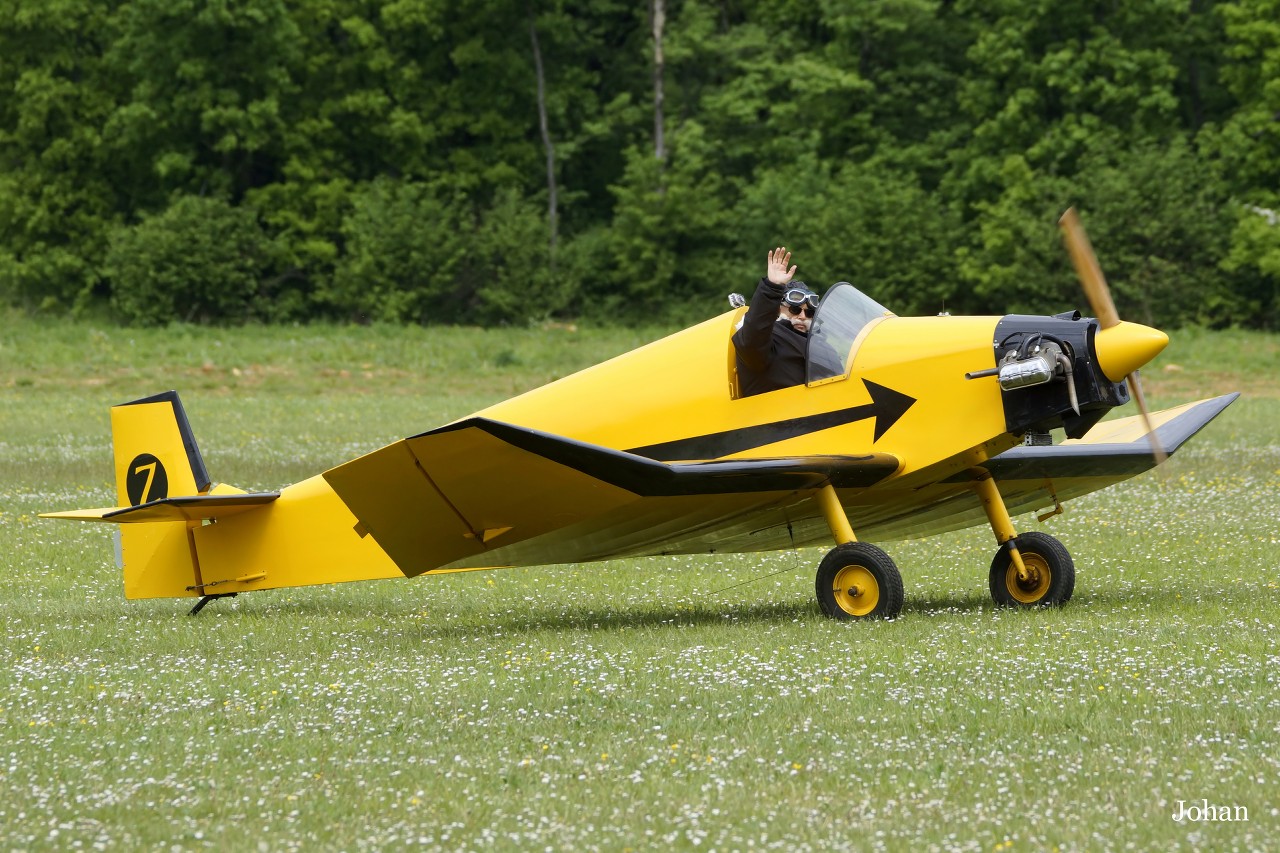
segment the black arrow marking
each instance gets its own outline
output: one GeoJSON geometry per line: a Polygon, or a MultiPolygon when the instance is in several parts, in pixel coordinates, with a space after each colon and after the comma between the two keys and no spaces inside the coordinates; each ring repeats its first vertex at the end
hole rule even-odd
{"type": "Polygon", "coordinates": [[[870,418],[875,418],[873,443],[898,421],[917,399],[864,379],[864,384],[871,398],[871,403],[838,410],[636,448],[626,452],[662,461],[714,459],[802,435],[870,418]]]}

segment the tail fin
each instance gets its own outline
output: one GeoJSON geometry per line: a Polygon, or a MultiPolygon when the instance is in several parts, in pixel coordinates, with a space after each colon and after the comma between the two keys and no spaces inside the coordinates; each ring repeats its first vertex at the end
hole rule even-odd
{"type": "MultiPolygon", "coordinates": [[[[212,484],[177,391],[169,391],[112,407],[111,418],[118,507],[131,507],[176,496],[197,495],[208,491],[212,484]]],[[[197,595],[191,588],[202,583],[190,532],[191,523],[128,523],[117,526],[117,560],[123,572],[126,599],[197,595]]]]}
{"type": "Polygon", "coordinates": [[[212,484],[178,394],[173,390],[115,406],[111,414],[118,507],[135,506],[170,497],[206,494],[212,484]]]}

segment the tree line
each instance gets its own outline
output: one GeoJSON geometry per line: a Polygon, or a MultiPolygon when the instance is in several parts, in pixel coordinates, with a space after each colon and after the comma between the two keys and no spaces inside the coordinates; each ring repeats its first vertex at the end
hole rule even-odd
{"type": "Polygon", "coordinates": [[[622,321],[688,321],[718,312],[728,291],[751,291],[770,246],[788,245],[810,285],[849,280],[898,313],[1054,313],[1083,303],[1056,229],[1057,216],[1072,203],[1080,209],[1124,317],[1163,325],[1280,326],[1280,0],[1105,0],[878,0],[820,3],[780,0],[0,0],[0,299],[33,312],[108,311],[126,323],[336,320],[497,324],[577,317],[622,321]]]}

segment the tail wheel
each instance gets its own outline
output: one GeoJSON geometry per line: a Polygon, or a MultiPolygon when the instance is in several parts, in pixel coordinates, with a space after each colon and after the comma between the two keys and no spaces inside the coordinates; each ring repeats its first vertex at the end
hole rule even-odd
{"type": "Polygon", "coordinates": [[[989,586],[993,600],[999,605],[1013,607],[1059,606],[1069,600],[1074,590],[1075,576],[1074,564],[1065,547],[1054,537],[1038,532],[1028,532],[1017,537],[1018,547],[1027,574],[1021,577],[1007,549],[1001,548],[993,559],[989,577],[989,586]]]}
{"type": "Polygon", "coordinates": [[[881,549],[865,543],[854,542],[838,546],[826,555],[817,571],[815,587],[817,600],[824,614],[839,620],[894,618],[899,614],[903,603],[903,586],[901,576],[892,559],[881,549]]]}

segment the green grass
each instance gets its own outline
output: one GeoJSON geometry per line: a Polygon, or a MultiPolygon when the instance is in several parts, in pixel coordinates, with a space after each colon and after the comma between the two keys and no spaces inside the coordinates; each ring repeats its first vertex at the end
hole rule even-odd
{"type": "Polygon", "coordinates": [[[184,615],[190,601],[124,601],[106,529],[35,519],[39,511],[110,503],[108,405],[173,386],[180,390],[214,477],[250,488],[273,488],[654,338],[660,330],[555,329],[488,331],[342,327],[126,330],[13,319],[0,334],[0,613],[0,836],[6,849],[528,849],[1262,849],[1280,828],[1280,452],[1275,335],[1186,332],[1147,373],[1152,403],[1165,406],[1239,387],[1247,394],[1158,472],[1068,504],[1066,514],[1040,525],[1026,515],[1017,524],[1061,537],[1080,570],[1075,597],[1064,609],[1031,613],[994,610],[985,587],[994,542],[986,529],[885,546],[903,569],[907,598],[902,618],[890,623],[840,625],[820,617],[811,590],[819,549],[763,555],[657,559],[264,592],[216,602],[196,619],[184,615]],[[1248,823],[1177,824],[1169,818],[1177,799],[1248,807],[1248,823]]]}

